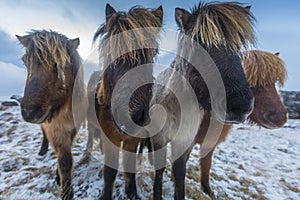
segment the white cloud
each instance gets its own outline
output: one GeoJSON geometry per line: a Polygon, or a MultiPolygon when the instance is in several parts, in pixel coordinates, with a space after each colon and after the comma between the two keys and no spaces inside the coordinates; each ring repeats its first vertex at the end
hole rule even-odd
{"type": "Polygon", "coordinates": [[[74,38],[79,37],[80,39],[79,54],[84,58],[88,56],[91,50],[92,40],[93,34],[96,30],[98,25],[95,18],[95,21],[90,22],[89,19],[84,17],[84,13],[77,12],[71,13],[72,19],[70,17],[64,7],[63,7],[56,3],[47,2],[39,3],[39,1],[27,2],[13,3],[10,1],[0,1],[1,12],[0,13],[0,28],[7,32],[11,34],[11,38],[16,34],[22,35],[25,34],[32,29],[51,29],[66,35],[66,36],[70,38],[74,38]]]}
{"type": "MultiPolygon", "coordinates": [[[[36,1],[28,0],[8,1],[0,0],[0,28],[10,34],[11,38],[15,39],[14,34],[22,35],[32,29],[52,29],[62,33],[71,38],[80,37],[79,53],[83,59],[90,59],[92,40],[93,35],[97,28],[103,21],[105,3],[109,2],[119,10],[126,10],[134,4],[134,2],[110,0],[105,2],[101,1],[93,0],[87,2],[79,1],[62,1],[58,0],[46,1],[36,1]]],[[[271,4],[261,3],[264,1],[255,1],[251,3],[253,7],[252,10],[258,20],[257,29],[259,44],[257,48],[272,52],[280,51],[282,59],[286,62],[289,74],[289,78],[286,85],[287,89],[299,90],[299,81],[296,74],[299,74],[297,53],[298,49],[299,33],[300,29],[297,25],[299,20],[297,6],[291,6],[288,4],[283,4],[279,7],[280,3],[275,3],[271,5],[272,9],[268,9],[271,4]],[[279,10],[281,14],[279,18],[275,16],[279,10]]],[[[175,1],[162,3],[164,7],[164,27],[174,28],[172,30],[177,30],[174,19],[174,7],[188,7],[199,2],[196,0],[190,1],[187,6],[187,2],[177,0],[175,1]]],[[[162,39],[160,56],[159,60],[169,60],[171,51],[176,53],[177,37],[167,37],[162,39]]],[[[147,1],[145,0],[138,3],[147,7],[153,7],[153,4],[159,5],[158,1],[147,1]]],[[[241,0],[242,3],[247,1],[241,0]]]]}
{"type": "Polygon", "coordinates": [[[26,77],[26,70],[23,68],[17,67],[17,66],[10,63],[1,62],[0,60],[0,69],[1,73],[0,78],[0,96],[16,94],[21,94],[23,91],[25,85],[26,77]]]}

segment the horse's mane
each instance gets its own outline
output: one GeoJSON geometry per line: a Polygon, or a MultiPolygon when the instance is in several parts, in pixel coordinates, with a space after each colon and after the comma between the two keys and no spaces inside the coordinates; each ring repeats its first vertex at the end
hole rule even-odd
{"type": "Polygon", "coordinates": [[[255,40],[256,41],[254,32],[253,27],[255,21],[254,17],[250,11],[243,7],[241,3],[233,2],[210,2],[208,3],[200,2],[199,5],[191,9],[192,14],[195,18],[195,25],[191,33],[191,37],[195,39],[199,39],[200,37],[202,43],[206,45],[208,48],[213,46],[217,47],[221,45],[231,50],[235,51],[239,51],[242,46],[246,48],[250,44],[255,44],[255,40]]]}
{"type": "Polygon", "coordinates": [[[247,51],[243,53],[243,66],[246,76],[251,87],[261,86],[262,87],[275,84],[278,80],[280,86],[283,86],[286,79],[286,71],[284,63],[279,57],[278,55],[273,54],[266,52],[255,50],[250,50],[252,51],[247,51]]]}
{"type": "Polygon", "coordinates": [[[33,30],[27,34],[25,37],[30,38],[27,48],[26,54],[24,55],[24,59],[29,59],[33,57],[41,63],[45,63],[49,66],[53,66],[56,64],[58,70],[63,71],[65,66],[71,66],[74,78],[76,77],[78,71],[81,66],[81,59],[77,51],[73,48],[69,38],[64,35],[51,30],[47,31],[48,30],[33,30]]]}
{"type": "Polygon", "coordinates": [[[41,30],[42,31],[33,30],[33,31],[28,33],[28,37],[31,37],[31,43],[29,47],[29,52],[28,50],[27,54],[30,54],[36,58],[42,63],[46,62],[49,65],[54,64],[50,62],[55,62],[56,64],[61,66],[63,67],[71,63],[71,57],[69,52],[68,51],[68,45],[69,45],[67,37],[61,34],[54,31],[49,30],[51,31],[41,30]]]}
{"type": "Polygon", "coordinates": [[[112,62],[117,62],[116,59],[120,60],[121,59],[123,63],[128,62],[132,64],[135,63],[140,63],[141,59],[146,58],[146,60],[152,60],[157,53],[158,44],[157,39],[157,34],[159,29],[162,25],[161,19],[153,14],[151,10],[139,7],[133,7],[127,12],[116,12],[110,17],[106,23],[102,24],[96,32],[94,36],[94,42],[100,37],[101,39],[99,45],[100,56],[104,57],[106,61],[110,64],[112,62]],[[158,29],[155,31],[153,27],[158,29]],[[148,30],[147,28],[153,28],[148,30]]]}

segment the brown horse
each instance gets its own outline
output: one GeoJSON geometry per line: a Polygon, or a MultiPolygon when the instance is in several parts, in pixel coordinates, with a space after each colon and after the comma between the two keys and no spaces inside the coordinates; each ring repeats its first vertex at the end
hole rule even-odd
{"type": "MultiPolygon", "coordinates": [[[[286,72],[283,61],[278,56],[278,54],[273,54],[256,50],[253,50],[243,53],[243,67],[255,99],[254,109],[248,119],[250,123],[258,125],[268,129],[279,128],[283,126],[287,120],[287,111],[280,99],[275,87],[276,81],[282,86],[285,80],[286,72]]],[[[214,195],[209,184],[209,176],[213,152],[216,146],[220,143],[225,140],[232,126],[233,125],[224,125],[221,134],[217,143],[209,153],[203,157],[201,155],[200,162],[201,186],[205,193],[214,199],[214,195]]],[[[195,142],[202,144],[206,136],[209,125],[213,119],[206,113],[199,129],[195,142]]],[[[219,121],[214,123],[220,123],[219,121]]]]}
{"type": "Polygon", "coordinates": [[[73,199],[72,174],[73,164],[73,160],[71,152],[71,148],[73,141],[81,122],[85,116],[73,115],[73,109],[81,110],[77,113],[85,113],[84,108],[85,91],[83,81],[83,74],[81,64],[81,58],[77,52],[77,48],[79,44],[79,38],[72,40],[61,34],[51,31],[41,30],[43,31],[34,31],[24,36],[17,36],[21,44],[26,48],[26,52],[22,59],[27,69],[27,77],[24,95],[21,104],[21,110],[24,120],[31,123],[41,124],[43,132],[49,140],[51,145],[57,156],[58,162],[58,171],[57,169],[58,178],[61,189],[61,199],[73,199]]]}
{"type": "MultiPolygon", "coordinates": [[[[154,161],[156,172],[154,183],[154,199],[162,199],[162,178],[166,162],[166,150],[162,152],[167,143],[171,141],[172,151],[172,169],[174,180],[175,190],[174,199],[184,199],[185,195],[185,185],[186,161],[192,148],[194,139],[205,112],[211,114],[215,118],[229,124],[240,123],[244,121],[253,108],[253,97],[242,67],[242,61],[240,55],[240,50],[242,46],[246,47],[250,44],[255,43],[255,35],[253,29],[254,17],[250,11],[250,7],[245,7],[238,3],[234,2],[221,3],[217,2],[207,3],[199,2],[201,3],[190,11],[179,8],[175,9],[175,18],[180,30],[178,49],[177,55],[171,67],[156,79],[162,82],[167,82],[167,86],[173,87],[173,91],[168,90],[168,87],[162,88],[158,87],[153,90],[154,97],[150,105],[161,104],[165,108],[167,115],[166,122],[160,132],[151,138],[154,151],[154,161]],[[220,117],[220,113],[212,108],[226,107],[224,118],[220,117]],[[187,93],[189,87],[191,87],[193,92],[191,94],[187,93]],[[187,80],[188,84],[183,83],[181,84],[180,80],[187,80]],[[196,104],[193,103],[192,98],[196,100],[196,104]],[[176,74],[181,74],[178,79],[176,74]]],[[[162,118],[157,121],[164,121],[162,118]]]]}
{"type": "Polygon", "coordinates": [[[129,111],[129,115],[134,123],[142,126],[147,123],[149,102],[151,98],[151,84],[147,84],[147,81],[153,82],[152,69],[152,65],[155,57],[158,51],[158,45],[157,38],[162,24],[163,12],[162,7],[152,10],[139,7],[133,7],[127,12],[116,12],[108,3],[106,6],[106,22],[95,32],[94,41],[102,35],[99,46],[100,54],[104,61],[104,67],[101,79],[101,84],[97,92],[97,98],[95,107],[97,116],[101,129],[101,136],[105,161],[104,172],[104,187],[101,195],[101,199],[112,199],[113,187],[118,169],[119,151],[123,141],[123,166],[125,181],[125,188],[127,197],[131,199],[139,199],[136,189],[135,174],[136,156],[129,156],[136,153],[140,139],[131,135],[130,127],[126,124],[125,125],[119,124],[115,117],[129,111]],[[125,91],[132,85],[126,81],[122,86],[126,88],[119,92],[117,100],[121,101],[115,108],[114,106],[113,93],[116,89],[119,81],[121,82],[128,72],[138,72],[134,70],[144,70],[143,73],[136,74],[130,77],[130,80],[145,82],[141,87],[137,88],[131,96],[125,91]],[[129,103],[125,105],[129,109],[124,112],[120,111],[122,100],[124,96],[130,97],[129,103]]]}

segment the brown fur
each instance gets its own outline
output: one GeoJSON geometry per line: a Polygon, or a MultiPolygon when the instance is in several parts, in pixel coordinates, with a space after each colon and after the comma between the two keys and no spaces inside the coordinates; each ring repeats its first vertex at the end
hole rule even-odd
{"type": "MultiPolygon", "coordinates": [[[[100,87],[97,92],[95,105],[89,106],[95,106],[97,116],[101,129],[101,137],[103,150],[105,161],[105,165],[103,170],[104,180],[104,187],[101,195],[101,199],[112,199],[113,187],[117,172],[119,156],[119,151],[123,141],[123,165],[125,181],[125,189],[127,197],[131,199],[138,199],[136,188],[135,174],[128,172],[133,170],[128,168],[129,165],[135,167],[136,158],[129,156],[126,152],[136,153],[141,138],[134,137],[129,135],[125,135],[115,123],[112,115],[111,106],[111,96],[115,85],[122,76],[128,71],[141,64],[152,64],[158,51],[158,44],[157,40],[158,32],[162,25],[162,18],[163,12],[161,7],[153,10],[136,7],[132,8],[127,12],[116,12],[108,3],[106,6],[106,22],[96,31],[94,38],[94,42],[98,37],[102,36],[99,44],[100,56],[104,61],[104,68],[101,77],[101,82],[100,87]],[[115,167],[111,166],[112,162],[115,167]]],[[[136,110],[142,109],[140,105],[144,105],[147,111],[151,92],[151,88],[143,86],[134,92],[132,96],[133,100],[129,102],[129,112],[130,114],[136,110]]],[[[152,68],[150,72],[142,76],[152,79],[152,68]]],[[[133,78],[138,79],[141,77],[134,77],[133,78]]]]}
{"type": "MultiPolygon", "coordinates": [[[[255,80],[255,85],[251,87],[251,89],[255,98],[255,102],[254,109],[248,119],[260,126],[267,128],[278,128],[283,126],[287,120],[287,111],[280,99],[275,87],[276,81],[284,81],[279,84],[284,85],[285,70],[281,60],[276,55],[265,52],[255,51],[246,52],[243,54],[253,55],[249,57],[243,57],[243,63],[247,64],[244,68],[249,82],[255,80]],[[269,74],[271,79],[278,76],[278,71],[280,76],[282,75],[280,80],[277,78],[272,82],[266,79],[266,77],[260,74],[269,74]],[[262,61],[257,58],[265,59],[267,57],[268,59],[262,61]],[[254,67],[247,71],[246,69],[250,68],[254,67]],[[263,66],[260,65],[262,62],[263,66]]],[[[211,165],[213,152],[216,146],[225,140],[232,126],[233,125],[223,125],[222,131],[217,142],[211,151],[205,156],[200,158],[199,168],[201,176],[201,184],[203,191],[211,197],[214,198],[214,194],[209,185],[209,176],[211,165]]],[[[201,145],[203,142],[206,136],[209,125],[212,119],[222,127],[221,123],[210,117],[210,115],[206,113],[199,129],[195,142],[201,145]]]]}
{"type": "Polygon", "coordinates": [[[83,81],[83,73],[81,65],[81,60],[76,50],[79,44],[79,39],[70,40],[64,35],[51,31],[35,31],[31,32],[27,35],[21,37],[17,36],[19,40],[26,48],[26,54],[22,57],[27,68],[28,72],[24,96],[21,103],[22,115],[26,121],[34,123],[42,123],[41,127],[46,140],[47,138],[57,156],[58,162],[58,179],[61,189],[61,195],[62,199],[73,199],[72,175],[73,165],[73,160],[71,152],[71,147],[76,134],[84,118],[85,96],[85,91],[83,81]],[[79,108],[84,109],[76,113],[73,113],[73,108],[79,108]],[[42,118],[37,118],[38,111],[44,113],[42,118]],[[32,112],[33,108],[38,109],[36,113],[32,112]]]}
{"type": "Polygon", "coordinates": [[[254,108],[248,119],[251,125],[252,124],[256,124],[265,128],[272,129],[279,128],[283,126],[286,122],[288,118],[288,114],[287,110],[281,101],[274,84],[272,85],[267,85],[263,87],[252,87],[252,92],[255,98],[254,108]]]}
{"type": "Polygon", "coordinates": [[[229,49],[235,51],[239,51],[242,46],[246,47],[250,44],[255,44],[255,37],[253,29],[253,25],[255,20],[254,16],[248,10],[241,6],[242,4],[235,2],[215,2],[207,3],[199,2],[201,3],[192,10],[192,14],[197,15],[194,29],[192,31],[192,38],[200,38],[204,41],[199,41],[204,43],[208,48],[214,46],[224,46],[229,49]]]}
{"type": "Polygon", "coordinates": [[[284,64],[284,62],[280,59],[278,55],[273,54],[266,52],[255,50],[251,50],[253,51],[248,51],[243,53],[243,66],[246,76],[251,87],[264,87],[269,85],[273,85],[277,82],[278,82],[280,86],[284,86],[284,83],[286,79],[286,70],[284,64]]]}

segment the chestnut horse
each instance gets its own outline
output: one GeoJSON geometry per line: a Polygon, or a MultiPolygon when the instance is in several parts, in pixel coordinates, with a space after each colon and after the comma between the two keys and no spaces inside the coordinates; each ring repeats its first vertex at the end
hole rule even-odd
{"type": "MultiPolygon", "coordinates": [[[[278,56],[278,54],[273,54],[256,50],[253,50],[243,53],[243,66],[246,76],[251,87],[252,92],[255,98],[254,108],[248,119],[252,123],[270,129],[279,128],[283,126],[287,120],[287,111],[280,99],[275,87],[275,83],[279,82],[279,85],[283,86],[286,76],[286,72],[283,61],[278,56]]],[[[210,187],[209,180],[209,176],[213,152],[216,146],[220,143],[225,140],[232,126],[233,125],[223,125],[222,131],[217,143],[209,153],[203,157],[201,156],[199,160],[200,164],[201,184],[203,191],[212,198],[214,198],[214,194],[210,187]]],[[[209,124],[213,120],[209,115],[205,115],[198,132],[195,142],[201,145],[203,142],[206,136],[209,124]]]]}
{"type": "MultiPolygon", "coordinates": [[[[178,49],[177,55],[171,67],[165,71],[158,77],[158,81],[167,82],[167,86],[173,86],[174,91],[170,92],[168,89],[158,86],[153,89],[153,97],[151,105],[160,104],[165,108],[167,114],[166,122],[160,132],[151,138],[151,142],[154,150],[154,163],[156,171],[154,183],[153,199],[162,199],[162,178],[166,162],[166,144],[171,141],[172,151],[172,171],[174,179],[175,190],[174,199],[184,199],[185,195],[185,185],[186,161],[193,145],[193,141],[203,117],[204,113],[209,113],[217,119],[230,124],[243,122],[253,109],[253,97],[242,67],[242,61],[240,55],[240,50],[242,46],[246,47],[250,44],[255,43],[255,35],[253,29],[254,18],[250,11],[250,7],[245,7],[240,4],[235,2],[221,3],[217,2],[207,3],[199,2],[201,3],[190,11],[179,8],[175,9],[175,18],[180,30],[178,49]],[[213,106],[219,107],[223,102],[226,102],[225,118],[219,117],[219,113],[215,113],[212,109],[213,106]],[[218,90],[211,94],[208,81],[212,87],[223,84],[224,89],[218,90]],[[189,107],[189,110],[184,109],[192,98],[196,98],[196,103],[195,107],[189,107]],[[188,85],[180,84],[175,77],[178,73],[182,74],[180,80],[188,80],[188,85]],[[189,85],[196,96],[190,95],[185,93],[189,85]],[[180,98],[173,92],[181,92],[181,100],[184,104],[180,104],[180,98]],[[216,79],[219,72],[221,79],[216,79]],[[215,95],[212,99],[211,95],[215,95]],[[224,92],[219,94],[219,91],[224,92]]],[[[157,121],[164,121],[162,118],[157,121]]]]}
{"type": "Polygon", "coordinates": [[[133,136],[129,126],[126,124],[119,124],[115,117],[129,112],[129,115],[134,123],[140,126],[145,126],[149,118],[148,116],[149,102],[151,98],[151,92],[152,84],[147,84],[153,81],[152,70],[152,65],[155,57],[158,51],[158,44],[157,39],[159,31],[162,26],[163,11],[161,6],[152,10],[139,7],[133,7],[127,12],[118,12],[108,4],[106,6],[106,21],[97,31],[94,37],[94,41],[99,37],[101,37],[99,46],[100,54],[104,61],[104,67],[101,79],[101,83],[97,93],[97,99],[95,103],[96,112],[101,130],[101,137],[105,163],[103,171],[104,181],[104,187],[101,196],[103,200],[112,199],[113,189],[114,182],[117,174],[119,162],[119,150],[123,141],[123,166],[125,181],[125,186],[126,194],[129,199],[139,199],[136,189],[135,172],[136,160],[136,156],[129,155],[135,155],[141,138],[133,136]],[[143,73],[137,73],[130,77],[130,80],[145,82],[141,87],[137,88],[131,96],[127,93],[127,88],[132,87],[129,82],[124,82],[125,89],[117,93],[119,102],[114,103],[113,95],[116,90],[118,84],[123,81],[127,74],[133,71],[138,72],[143,70],[143,73]],[[129,104],[122,102],[123,96],[130,97],[129,104]],[[127,111],[120,111],[121,104],[127,104],[127,111]]]}
{"type": "Polygon", "coordinates": [[[57,156],[58,162],[57,178],[61,188],[61,199],[73,199],[72,175],[73,165],[73,160],[71,152],[71,146],[82,121],[86,115],[73,115],[73,109],[81,110],[77,113],[85,113],[84,107],[85,92],[83,80],[83,73],[81,63],[81,59],[77,51],[79,40],[78,38],[72,40],[61,34],[51,31],[41,30],[43,31],[33,31],[24,36],[16,36],[21,44],[26,48],[26,52],[22,59],[27,69],[27,79],[23,98],[21,102],[21,112],[25,121],[32,123],[41,124],[43,132],[48,139],[53,149],[57,156]]]}

